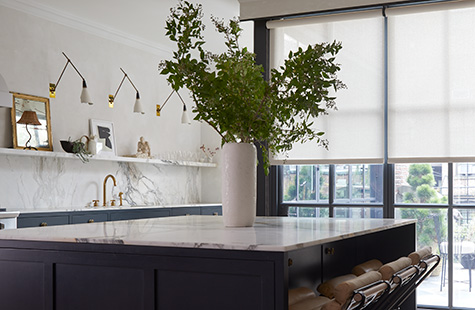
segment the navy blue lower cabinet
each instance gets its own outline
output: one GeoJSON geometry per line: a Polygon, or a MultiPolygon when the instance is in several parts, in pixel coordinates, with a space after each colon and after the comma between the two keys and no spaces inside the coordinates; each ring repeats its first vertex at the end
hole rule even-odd
{"type": "Polygon", "coordinates": [[[111,211],[109,221],[128,220],[139,219],[159,217],[165,217],[170,216],[170,209],[166,208],[161,209],[139,210],[117,210],[111,211]]]}
{"type": "Polygon", "coordinates": [[[78,214],[74,213],[71,217],[71,224],[88,223],[100,222],[104,222],[108,220],[108,215],[109,214],[105,213],[88,212],[83,214],[78,214]]]}
{"type": "Polygon", "coordinates": [[[170,208],[170,216],[179,216],[196,215],[200,215],[200,208],[198,207],[173,207],[175,208],[170,208]]]}
{"type": "Polygon", "coordinates": [[[222,207],[220,206],[209,206],[205,207],[200,207],[201,211],[201,215],[213,215],[217,216],[218,215],[222,215],[222,207]]]}
{"type": "Polygon", "coordinates": [[[64,225],[69,224],[69,217],[67,214],[61,215],[48,215],[44,214],[40,215],[26,215],[20,214],[17,220],[17,228],[34,227],[52,226],[59,225],[64,225]]]}

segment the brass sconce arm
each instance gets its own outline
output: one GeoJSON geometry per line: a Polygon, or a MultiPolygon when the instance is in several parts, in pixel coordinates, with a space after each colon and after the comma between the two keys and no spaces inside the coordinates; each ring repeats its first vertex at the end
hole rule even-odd
{"type": "Polygon", "coordinates": [[[113,108],[115,99],[126,78],[130,83],[135,90],[136,92],[136,101],[134,107],[134,112],[144,114],[144,112],[140,102],[140,95],[138,90],[126,72],[121,68],[120,69],[124,75],[114,95],[109,95],[109,107],[113,108]]]}
{"type": "Polygon", "coordinates": [[[67,60],[67,61],[56,83],[50,83],[49,86],[49,90],[50,96],[51,98],[55,98],[56,89],[60,82],[63,75],[66,70],[68,65],[70,64],[81,78],[82,80],[82,92],[80,98],[82,103],[87,103],[90,105],[94,104],[93,103],[91,99],[87,90],[87,86],[85,78],[82,75],[68,56],[63,52],[62,53],[67,60]]]}

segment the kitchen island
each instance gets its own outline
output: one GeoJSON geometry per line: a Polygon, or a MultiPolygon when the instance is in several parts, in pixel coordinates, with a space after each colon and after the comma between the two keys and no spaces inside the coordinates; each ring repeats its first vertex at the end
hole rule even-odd
{"type": "MultiPolygon", "coordinates": [[[[54,309],[58,310],[67,309],[195,309],[286,310],[288,288],[303,286],[314,288],[320,283],[332,277],[350,272],[352,266],[373,258],[388,262],[410,253],[415,247],[415,220],[367,219],[322,219],[275,217],[258,217],[253,228],[225,228],[221,216],[183,216],[175,217],[20,229],[0,232],[0,299],[5,309],[54,309]]],[[[416,309],[413,297],[404,309],[416,309]]]]}

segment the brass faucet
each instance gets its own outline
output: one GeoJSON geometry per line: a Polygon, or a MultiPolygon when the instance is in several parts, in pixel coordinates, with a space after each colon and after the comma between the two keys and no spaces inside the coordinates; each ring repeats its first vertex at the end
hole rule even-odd
{"type": "Polygon", "coordinates": [[[112,178],[114,186],[116,186],[116,181],[115,177],[111,174],[110,174],[106,176],[103,183],[103,205],[105,208],[106,204],[106,184],[108,179],[111,178],[112,178]]]}

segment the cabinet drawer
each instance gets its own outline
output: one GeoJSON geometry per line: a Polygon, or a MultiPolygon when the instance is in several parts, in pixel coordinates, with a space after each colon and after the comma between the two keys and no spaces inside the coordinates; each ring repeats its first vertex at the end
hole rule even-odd
{"type": "Polygon", "coordinates": [[[120,211],[112,212],[110,215],[110,220],[113,221],[124,220],[141,219],[145,218],[164,217],[170,216],[170,212],[169,209],[161,209],[163,210],[143,211],[138,210],[136,211],[123,211],[125,212],[120,211]]]}
{"type": "Polygon", "coordinates": [[[171,208],[170,213],[171,216],[193,215],[200,215],[200,208],[198,207],[179,207],[175,208],[171,208]]]}
{"type": "Polygon", "coordinates": [[[201,207],[201,215],[222,215],[222,207],[218,206],[214,206],[210,207],[201,207]]]}
{"type": "Polygon", "coordinates": [[[84,223],[103,222],[107,221],[107,214],[103,213],[105,214],[84,214],[72,215],[72,224],[84,223]]]}
{"type": "Polygon", "coordinates": [[[49,226],[62,225],[69,224],[69,218],[66,214],[61,216],[57,216],[35,217],[19,217],[18,220],[17,224],[18,228],[49,226]]]}

